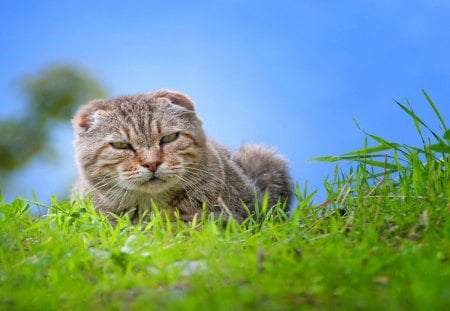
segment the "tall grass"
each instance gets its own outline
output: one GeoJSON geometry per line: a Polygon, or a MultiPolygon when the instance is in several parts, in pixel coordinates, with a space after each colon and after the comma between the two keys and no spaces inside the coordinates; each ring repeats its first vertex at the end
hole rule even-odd
{"type": "MultiPolygon", "coordinates": [[[[438,134],[427,125],[413,110],[410,104],[404,105],[398,102],[397,104],[412,120],[422,143],[419,147],[386,140],[378,136],[365,132],[366,138],[364,148],[352,151],[339,156],[332,156],[317,158],[315,160],[328,162],[349,161],[355,164],[347,173],[336,169],[333,181],[325,183],[328,195],[328,202],[333,206],[348,210],[351,216],[353,212],[366,213],[364,219],[380,224],[383,220],[383,214],[388,218],[395,217],[407,229],[414,224],[419,214],[422,220],[428,227],[430,218],[435,213],[441,213],[440,208],[447,208],[450,191],[449,183],[450,177],[450,131],[438,109],[424,90],[424,97],[439,121],[442,134],[438,134]],[[368,140],[374,141],[377,145],[369,147],[368,140]],[[424,129],[432,138],[425,136],[424,129]]],[[[423,226],[413,226],[416,229],[423,226]]]]}
{"type": "Polygon", "coordinates": [[[414,123],[423,145],[419,147],[396,143],[366,132],[365,147],[339,156],[316,159],[322,161],[344,161],[352,163],[346,170],[336,167],[333,177],[324,184],[328,199],[322,204],[314,205],[314,191],[309,191],[306,185],[296,187],[298,207],[287,215],[279,206],[267,207],[267,200],[256,208],[257,214],[240,224],[232,220],[218,220],[204,212],[200,220],[190,223],[168,221],[165,213],[154,208],[148,220],[133,225],[126,217],[118,217],[114,226],[102,215],[96,212],[89,200],[70,202],[53,200],[45,217],[32,216],[27,210],[35,203],[19,199],[7,204],[0,197],[0,310],[251,310],[328,309],[447,310],[450,305],[450,234],[449,131],[436,106],[425,92],[425,99],[440,122],[440,132],[433,131],[415,114],[410,105],[397,104],[414,123]]]}

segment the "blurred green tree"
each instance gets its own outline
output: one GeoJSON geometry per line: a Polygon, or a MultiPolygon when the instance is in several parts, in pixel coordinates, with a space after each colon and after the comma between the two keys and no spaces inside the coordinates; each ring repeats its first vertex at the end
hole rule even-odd
{"type": "Polygon", "coordinates": [[[48,149],[51,127],[51,123],[70,120],[77,106],[92,99],[105,97],[106,92],[103,86],[87,72],[77,67],[69,65],[54,65],[44,69],[36,76],[28,76],[21,80],[19,85],[26,99],[27,113],[24,117],[13,120],[0,120],[0,175],[2,179],[17,170],[25,166],[32,158],[48,149]]]}

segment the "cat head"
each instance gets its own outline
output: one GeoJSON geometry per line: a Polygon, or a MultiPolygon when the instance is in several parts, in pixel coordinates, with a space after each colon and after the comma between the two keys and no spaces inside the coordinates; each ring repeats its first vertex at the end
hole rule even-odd
{"type": "Polygon", "coordinates": [[[96,190],[109,191],[111,196],[124,194],[122,190],[135,191],[149,193],[159,193],[167,191],[175,187],[183,187],[193,169],[200,163],[205,160],[204,146],[206,141],[201,122],[196,115],[193,102],[186,96],[177,92],[165,90],[160,90],[153,93],[119,97],[114,99],[93,101],[81,107],[72,122],[76,137],[75,142],[75,149],[80,171],[96,190]]]}

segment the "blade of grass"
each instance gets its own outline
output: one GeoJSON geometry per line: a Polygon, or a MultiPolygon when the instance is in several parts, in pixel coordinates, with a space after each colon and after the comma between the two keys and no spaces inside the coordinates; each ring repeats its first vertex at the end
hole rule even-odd
{"type": "Polygon", "coordinates": [[[404,105],[397,101],[395,101],[397,105],[409,115],[417,122],[418,122],[427,129],[428,129],[431,134],[433,135],[436,140],[441,141],[442,141],[442,139],[420,118],[410,109],[409,109],[404,105]]]}
{"type": "Polygon", "coordinates": [[[447,130],[444,134],[443,136],[445,138],[443,139],[450,140],[450,130],[447,130]]]}
{"type": "MultiPolygon", "coordinates": [[[[419,119],[413,118],[413,121],[420,138],[425,149],[426,143],[422,132],[421,123],[417,120],[419,119]]],[[[410,103],[408,99],[406,101],[409,107],[409,109],[412,113],[413,110],[410,103]]]]}
{"type": "Polygon", "coordinates": [[[445,122],[442,116],[434,103],[425,90],[422,90],[423,93],[427,101],[432,108],[439,120],[441,124],[444,131],[447,131],[447,127],[445,122]]]}

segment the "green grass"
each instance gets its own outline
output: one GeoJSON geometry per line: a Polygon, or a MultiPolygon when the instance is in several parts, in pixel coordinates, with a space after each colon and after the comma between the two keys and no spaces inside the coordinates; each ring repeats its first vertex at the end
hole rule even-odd
{"type": "Polygon", "coordinates": [[[309,192],[306,186],[297,187],[298,206],[289,216],[276,208],[259,207],[257,215],[242,224],[214,220],[204,213],[202,221],[193,224],[167,223],[162,213],[153,210],[151,220],[132,226],[126,218],[119,218],[116,226],[111,226],[104,216],[97,214],[90,202],[64,202],[53,200],[47,216],[36,217],[29,213],[30,205],[39,203],[18,199],[9,204],[0,199],[0,310],[300,310],[304,309],[442,310],[450,309],[450,187],[449,132],[442,117],[426,93],[426,101],[435,112],[443,134],[436,134],[407,106],[397,103],[414,122],[423,146],[415,147],[389,141],[368,133],[364,148],[336,157],[323,157],[321,161],[350,161],[345,170],[337,167],[331,180],[326,181],[327,201],[318,205],[313,202],[315,192],[309,192]],[[426,138],[424,131],[430,133],[431,139],[426,138]]]}

